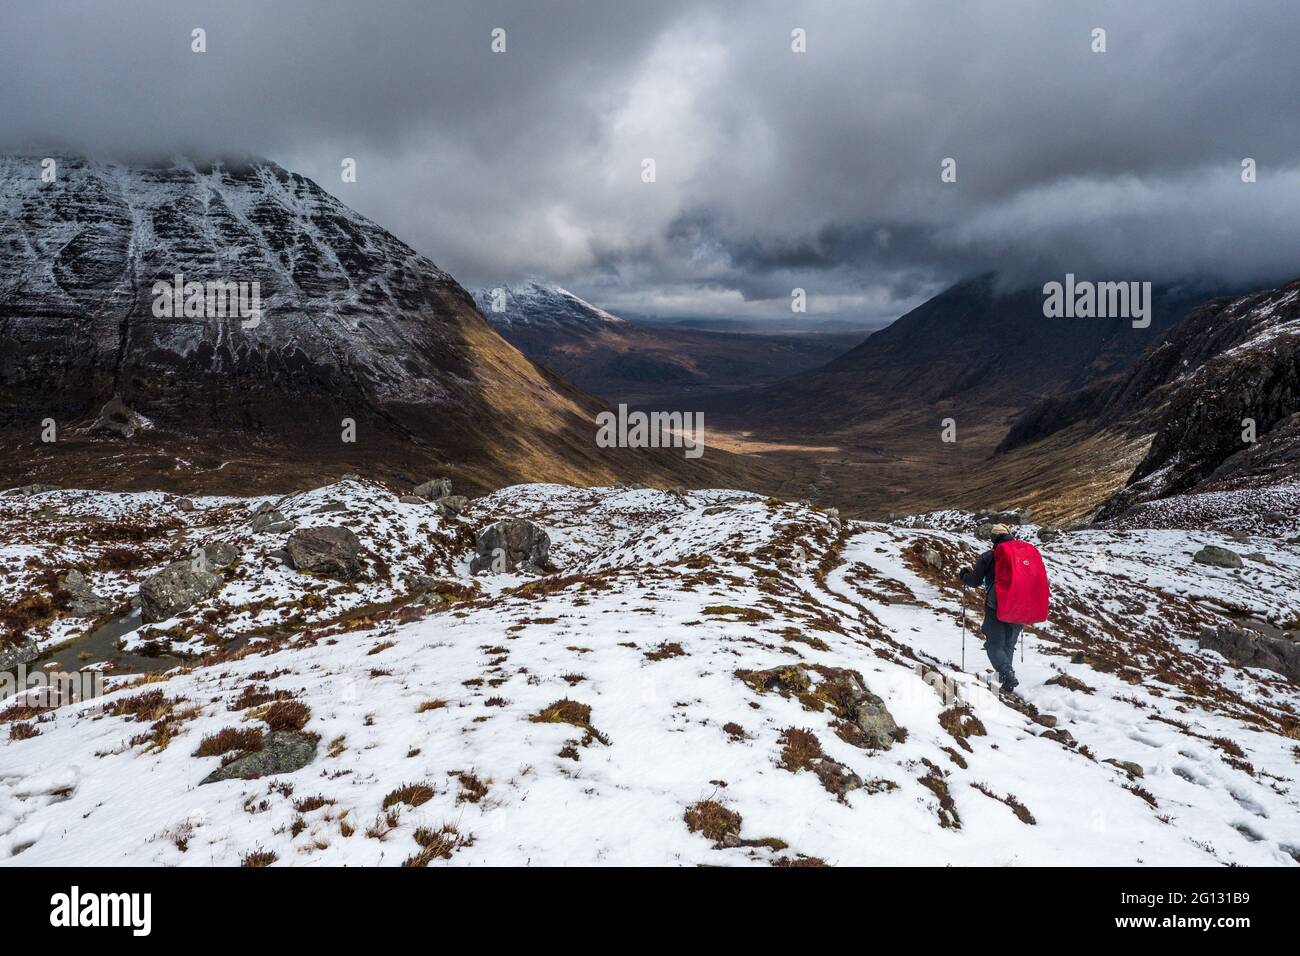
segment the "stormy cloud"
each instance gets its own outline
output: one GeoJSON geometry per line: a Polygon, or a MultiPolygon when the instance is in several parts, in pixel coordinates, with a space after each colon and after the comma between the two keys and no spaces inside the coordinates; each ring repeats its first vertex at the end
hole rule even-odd
{"type": "Polygon", "coordinates": [[[118,158],[254,154],[307,175],[474,287],[544,275],[609,308],[664,315],[789,316],[790,289],[806,288],[812,314],[880,322],[961,276],[996,269],[1012,284],[1070,272],[1125,281],[1267,283],[1300,275],[1300,112],[1299,7],[1270,0],[1164,0],[1054,4],[1017,0],[846,3],[342,2],[338,0],[53,2],[7,5],[0,40],[0,150],[38,155],[65,150],[118,158]],[[357,160],[357,182],[340,181],[342,159],[357,160]],[[807,52],[791,52],[791,30],[806,30],[807,52]],[[491,52],[491,32],[505,29],[506,53],[491,52]],[[956,182],[939,179],[945,158],[956,159],[956,182]],[[195,28],[205,30],[207,52],[190,51],[195,28]],[[1245,157],[1257,162],[1257,181],[1241,181],[1245,157]],[[656,182],[641,180],[645,158],[655,159],[656,182]],[[1094,52],[1096,29],[1105,30],[1105,52],[1094,52]]]}

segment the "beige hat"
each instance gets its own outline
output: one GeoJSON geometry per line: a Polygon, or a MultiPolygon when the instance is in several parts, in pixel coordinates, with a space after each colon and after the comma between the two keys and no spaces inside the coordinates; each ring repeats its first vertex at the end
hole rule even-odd
{"type": "Polygon", "coordinates": [[[989,531],[990,539],[994,539],[1000,536],[1007,535],[1007,536],[1011,535],[1011,530],[1009,526],[1005,524],[1000,523],[992,525],[989,531]]]}

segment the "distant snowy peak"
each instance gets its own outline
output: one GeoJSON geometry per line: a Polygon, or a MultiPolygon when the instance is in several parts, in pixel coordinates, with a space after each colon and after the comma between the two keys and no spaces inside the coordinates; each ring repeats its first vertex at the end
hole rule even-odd
{"type": "Polygon", "coordinates": [[[531,280],[518,287],[504,285],[475,291],[474,298],[480,310],[490,323],[499,328],[529,327],[562,330],[591,330],[607,325],[624,326],[627,321],[600,308],[561,287],[531,280]]]}

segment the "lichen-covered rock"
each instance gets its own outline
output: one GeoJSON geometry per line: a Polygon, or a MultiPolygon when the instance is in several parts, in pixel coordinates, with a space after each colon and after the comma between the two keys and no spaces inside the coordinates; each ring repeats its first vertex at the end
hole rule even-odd
{"type": "Polygon", "coordinates": [[[335,526],[298,530],[288,539],[287,548],[291,565],[301,571],[349,580],[361,574],[361,547],[359,539],[350,529],[335,526]]]}
{"type": "Polygon", "coordinates": [[[104,404],[95,420],[86,429],[86,433],[93,436],[130,439],[140,432],[151,427],[151,422],[146,418],[127,406],[120,397],[115,395],[108,402],[104,404]]]}
{"type": "Polygon", "coordinates": [[[1226,568],[1241,568],[1244,563],[1241,556],[1227,548],[1211,545],[1206,545],[1194,555],[1193,560],[1197,563],[1226,568]]]}
{"type": "Polygon", "coordinates": [[[426,500],[433,501],[451,494],[452,490],[451,480],[447,478],[436,478],[416,486],[413,490],[413,494],[426,500]]]}
{"type": "Polygon", "coordinates": [[[1217,652],[1234,665],[1242,667],[1255,667],[1269,670],[1282,675],[1293,681],[1300,683],[1300,645],[1286,637],[1274,637],[1252,630],[1223,625],[1216,627],[1203,626],[1197,638],[1200,646],[1217,652]]]}
{"type": "Polygon", "coordinates": [[[309,764],[315,758],[319,740],[313,735],[284,730],[270,732],[264,739],[262,749],[246,754],[215,770],[201,781],[201,785],[232,779],[251,780],[271,775],[292,773],[309,764]]]}
{"type": "Polygon", "coordinates": [[[210,571],[202,569],[197,561],[187,559],[170,564],[140,584],[139,592],[142,620],[145,624],[168,619],[214,593],[221,584],[221,578],[210,571]]]}
{"type": "Polygon", "coordinates": [[[542,573],[547,566],[550,544],[549,536],[539,527],[526,519],[512,518],[499,521],[480,532],[476,544],[476,555],[471,564],[471,573],[477,574],[484,570],[499,573],[520,570],[542,573]]]}
{"type": "Polygon", "coordinates": [[[458,516],[463,512],[468,503],[467,497],[462,495],[448,495],[438,499],[435,503],[441,516],[448,518],[458,516]]]}
{"type": "Polygon", "coordinates": [[[94,617],[108,612],[113,606],[112,601],[95,593],[86,578],[80,571],[74,569],[59,578],[59,585],[68,597],[67,609],[70,614],[80,617],[94,617]]]}

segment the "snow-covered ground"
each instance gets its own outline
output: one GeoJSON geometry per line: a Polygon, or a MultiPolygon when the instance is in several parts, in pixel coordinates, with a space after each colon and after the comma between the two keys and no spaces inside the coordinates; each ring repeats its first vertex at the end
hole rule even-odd
{"type": "MultiPolygon", "coordinates": [[[[210,656],[162,675],[110,677],[107,697],[39,712],[1,701],[0,748],[0,865],[235,865],[256,851],[276,865],[462,864],[667,864],[1296,865],[1300,860],[1300,687],[1269,671],[1237,669],[1194,641],[1199,625],[1256,616],[1284,629],[1300,626],[1300,551],[1293,532],[1236,541],[1217,531],[1124,528],[1068,533],[1042,546],[1053,584],[1053,620],[1031,636],[1019,670],[1025,702],[989,690],[982,647],[968,631],[962,672],[961,594],[950,575],[980,551],[965,515],[936,516],[928,528],[844,522],[831,513],[738,492],[518,485],[475,501],[459,520],[365,482],[342,482],[277,502],[298,526],[344,524],[360,536],[368,568],[359,582],[343,584],[292,571],[278,556],[286,536],[249,530],[255,500],[194,499],[197,511],[180,512],[171,496],[60,491],[0,501],[5,603],[74,564],[123,611],[139,581],[166,562],[219,538],[240,551],[224,587],[186,613],[123,640],[210,656]],[[201,741],[227,728],[259,735],[275,697],[307,708],[304,731],[320,741],[312,762],[292,773],[199,785],[224,758],[193,756],[201,741]],[[532,519],[552,537],[552,575],[468,575],[474,531],[508,515],[532,519]],[[1240,571],[1192,563],[1204,543],[1251,554],[1240,571]],[[886,708],[897,730],[867,740],[859,726],[861,701],[886,708]],[[406,601],[414,576],[437,579],[432,600],[406,601]],[[120,546],[146,555],[137,568],[115,551],[120,546]]],[[[58,619],[39,633],[47,644],[85,630],[89,621],[58,619]]]]}

